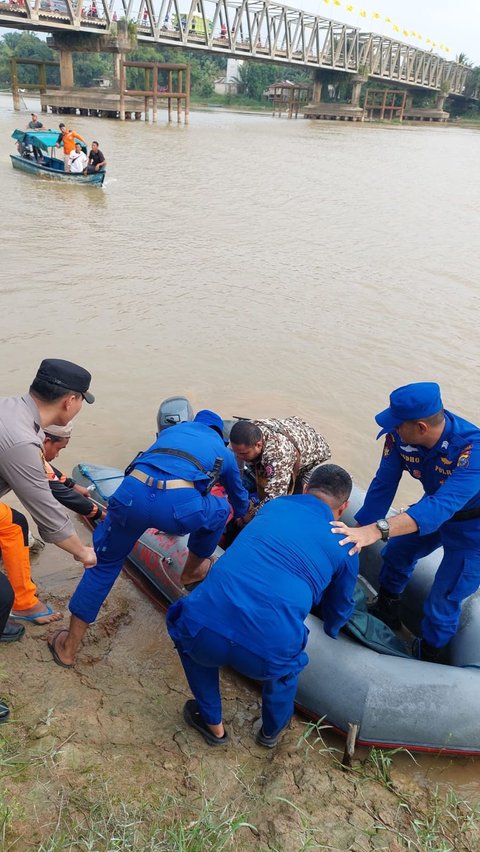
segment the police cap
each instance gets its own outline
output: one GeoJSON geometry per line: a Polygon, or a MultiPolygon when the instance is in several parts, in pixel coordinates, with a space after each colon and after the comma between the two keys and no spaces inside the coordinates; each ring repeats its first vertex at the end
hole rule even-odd
{"type": "Polygon", "coordinates": [[[90,404],[95,401],[95,396],[88,391],[91,380],[91,375],[87,370],[72,362],[60,359],[44,359],[41,363],[35,378],[56,386],[62,387],[67,391],[73,391],[82,395],[86,402],[90,404]]]}
{"type": "Polygon", "coordinates": [[[210,410],[205,409],[198,412],[194,418],[194,422],[199,422],[216,430],[223,437],[224,424],[223,420],[217,413],[210,410]]]}
{"type": "Polygon", "coordinates": [[[443,407],[439,384],[431,382],[413,383],[396,389],[390,395],[390,406],[375,416],[376,423],[382,427],[376,438],[394,430],[405,421],[418,420],[429,417],[439,412],[443,407]]]}

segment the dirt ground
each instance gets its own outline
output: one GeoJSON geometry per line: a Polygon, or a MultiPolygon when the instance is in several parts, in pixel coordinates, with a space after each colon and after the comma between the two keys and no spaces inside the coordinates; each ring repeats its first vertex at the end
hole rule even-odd
{"type": "MultiPolygon", "coordinates": [[[[480,836],[464,802],[456,805],[454,821],[445,817],[437,845],[425,841],[433,814],[439,814],[434,792],[389,764],[390,758],[364,751],[350,772],[341,771],[338,760],[343,742],[327,732],[323,742],[314,730],[307,740],[308,723],[296,716],[278,748],[271,751],[257,746],[252,737],[252,723],[259,715],[259,695],[254,685],[227,672],[222,677],[225,722],[232,739],[229,747],[211,748],[183,722],[181,709],[189,694],[177,656],[166,632],[164,617],[123,574],[93,627],[89,631],[75,670],[63,670],[53,663],[46,641],[50,628],[28,625],[23,641],[0,647],[0,694],[11,707],[11,722],[0,727],[0,845],[3,850],[109,849],[196,850],[228,848],[266,850],[328,849],[333,850],[480,849],[480,836]],[[441,834],[456,839],[456,845],[440,845],[441,834]]],[[[61,607],[67,621],[67,604],[80,570],[68,557],[50,546],[33,559],[33,574],[45,599],[61,607]]]]}

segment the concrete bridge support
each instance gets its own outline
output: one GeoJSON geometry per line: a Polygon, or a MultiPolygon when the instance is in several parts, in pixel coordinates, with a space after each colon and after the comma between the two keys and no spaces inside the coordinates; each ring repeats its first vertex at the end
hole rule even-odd
{"type": "Polygon", "coordinates": [[[328,84],[330,80],[335,81],[335,76],[332,80],[331,71],[324,74],[317,72],[314,81],[312,97],[312,102],[303,108],[303,113],[305,118],[359,121],[363,120],[363,110],[360,106],[360,96],[362,86],[366,79],[362,76],[355,76],[353,79],[353,87],[351,103],[343,103],[329,100],[324,102],[322,99],[322,91],[328,92],[328,84]]]}
{"type": "Polygon", "coordinates": [[[74,88],[73,56],[72,51],[61,47],[60,52],[60,84],[62,89],[74,88]]]}

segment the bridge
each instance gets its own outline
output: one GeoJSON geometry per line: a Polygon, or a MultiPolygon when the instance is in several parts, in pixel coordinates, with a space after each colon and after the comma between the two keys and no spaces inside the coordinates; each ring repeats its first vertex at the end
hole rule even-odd
{"type": "MultiPolygon", "coordinates": [[[[455,62],[448,61],[433,53],[381,35],[365,32],[355,27],[268,0],[192,0],[188,11],[180,10],[179,0],[0,0],[0,26],[49,32],[61,38],[64,33],[103,36],[115,40],[123,29],[126,33],[130,21],[135,22],[138,42],[206,51],[239,59],[269,61],[319,70],[342,72],[361,80],[371,79],[419,90],[464,96],[469,69],[455,62]]],[[[75,51],[75,42],[72,38],[71,49],[75,51]]]]}

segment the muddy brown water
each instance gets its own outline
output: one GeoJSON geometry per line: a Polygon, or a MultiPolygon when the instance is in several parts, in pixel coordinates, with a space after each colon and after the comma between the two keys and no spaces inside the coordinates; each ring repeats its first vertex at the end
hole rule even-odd
{"type": "MultiPolygon", "coordinates": [[[[192,113],[190,127],[167,125],[161,112],[158,126],[69,117],[66,122],[88,140],[97,139],[109,163],[104,189],[64,186],[14,172],[7,157],[14,149],[9,133],[26,124],[37,103],[29,98],[22,113],[14,115],[9,96],[0,95],[0,175],[2,220],[0,354],[3,367],[2,395],[21,392],[27,387],[39,360],[46,356],[71,358],[91,369],[96,405],[84,406],[61,464],[67,471],[80,459],[122,467],[152,439],[158,402],[171,394],[187,394],[195,408],[213,407],[227,415],[284,416],[296,412],[318,426],[331,443],[334,460],[348,468],[359,485],[367,486],[380,458],[373,415],[386,405],[390,389],[410,381],[439,380],[446,406],[472,420],[479,420],[477,243],[480,230],[478,158],[480,131],[450,127],[398,127],[319,123],[213,111],[192,113]]],[[[395,764],[422,783],[453,783],[468,795],[480,794],[477,759],[416,756],[417,766],[400,754],[395,764]]],[[[47,574],[64,571],[64,556],[51,552],[47,574]]],[[[418,495],[412,482],[399,491],[398,506],[418,495]]],[[[59,117],[47,116],[46,125],[57,128],[59,117]]]]}

